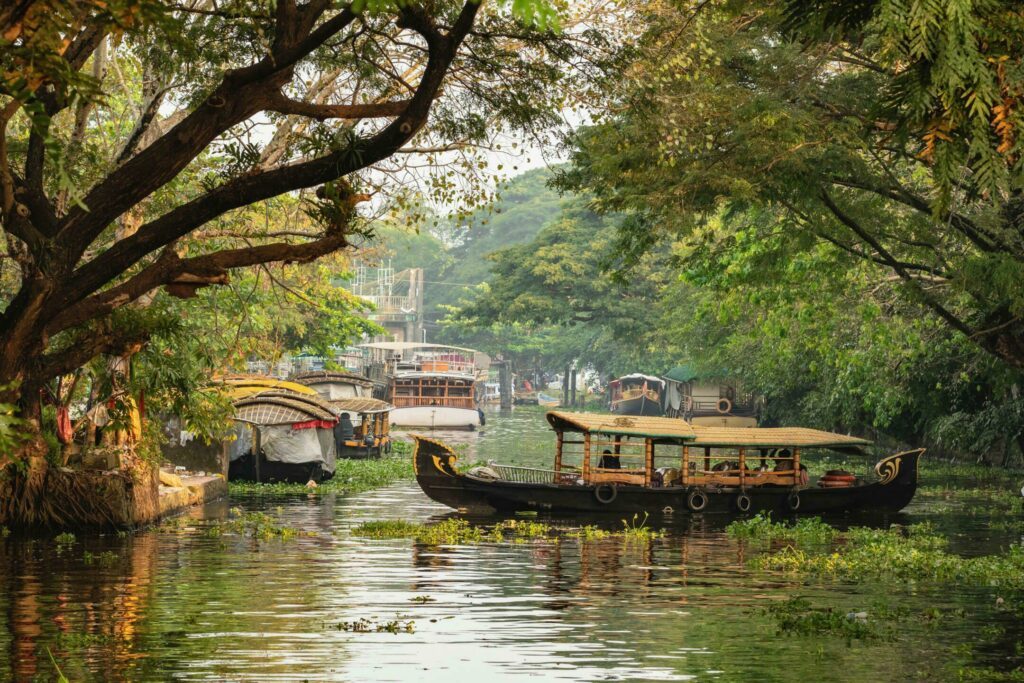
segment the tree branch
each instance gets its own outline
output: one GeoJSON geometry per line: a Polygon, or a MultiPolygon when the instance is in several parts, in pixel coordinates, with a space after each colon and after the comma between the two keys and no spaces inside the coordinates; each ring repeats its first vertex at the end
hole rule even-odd
{"type": "Polygon", "coordinates": [[[921,288],[919,284],[901,262],[893,257],[880,242],[876,239],[854,219],[843,211],[833,200],[827,191],[823,188],[820,193],[820,197],[825,205],[834,216],[862,239],[866,243],[874,249],[901,278],[915,288],[925,303],[951,326],[967,336],[971,336],[974,332],[970,327],[921,288]]]}
{"type": "Polygon", "coordinates": [[[397,116],[404,112],[410,100],[404,100],[375,103],[340,105],[310,103],[291,99],[281,94],[272,98],[266,110],[288,115],[297,115],[322,121],[328,119],[356,119],[397,116]]]}
{"type": "MultiPolygon", "coordinates": [[[[311,160],[236,178],[200,197],[178,207],[140,228],[135,234],[118,242],[101,254],[78,269],[47,308],[53,316],[96,291],[123,271],[126,265],[135,263],[150,253],[228,211],[288,192],[329,182],[391,156],[410,140],[426,122],[432,105],[461,40],[454,29],[449,37],[434,43],[417,90],[400,116],[371,138],[355,140],[351,147],[311,160]]],[[[457,23],[464,38],[467,29],[465,16],[473,16],[480,5],[476,2],[468,0],[457,23]]],[[[124,166],[126,167],[145,157],[156,144],[124,166]]]]}
{"type": "Polygon", "coordinates": [[[167,250],[153,263],[125,282],[86,299],[52,319],[46,329],[50,335],[106,315],[118,308],[132,302],[159,287],[176,283],[193,288],[214,284],[226,284],[228,270],[273,262],[305,263],[348,246],[347,235],[343,230],[337,230],[316,240],[299,244],[277,243],[226,250],[186,259],[180,259],[173,250],[167,250]]]}

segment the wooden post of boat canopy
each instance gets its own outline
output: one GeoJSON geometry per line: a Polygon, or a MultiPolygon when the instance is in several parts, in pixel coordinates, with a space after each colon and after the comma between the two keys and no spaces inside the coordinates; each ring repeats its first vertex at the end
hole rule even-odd
{"type": "Polygon", "coordinates": [[[745,474],[746,466],[745,459],[746,449],[740,446],[739,451],[739,472],[740,486],[741,488],[745,487],[745,474]]]}
{"type": "Polygon", "coordinates": [[[652,481],[654,446],[652,438],[647,438],[645,441],[645,455],[644,478],[644,483],[645,487],[650,487],[652,481]]]}
{"type": "Polygon", "coordinates": [[[690,482],[689,477],[689,446],[685,444],[682,447],[682,483],[688,486],[690,482]]]}
{"type": "Polygon", "coordinates": [[[254,474],[256,482],[260,482],[260,464],[261,442],[261,431],[258,426],[254,426],[254,474]]]}
{"type": "Polygon", "coordinates": [[[706,446],[704,450],[704,471],[706,472],[710,471],[711,467],[711,446],[706,446]]]}
{"type": "Polygon", "coordinates": [[[562,469],[563,449],[564,432],[559,430],[556,434],[556,448],[554,468],[556,474],[560,474],[562,469]]]}
{"type": "Polygon", "coordinates": [[[794,486],[798,486],[801,482],[800,469],[800,448],[794,448],[793,453],[794,482],[794,486]]]}
{"type": "Polygon", "coordinates": [[[590,473],[591,438],[591,434],[587,432],[584,433],[583,448],[583,460],[582,477],[585,482],[589,483],[590,473]]]}

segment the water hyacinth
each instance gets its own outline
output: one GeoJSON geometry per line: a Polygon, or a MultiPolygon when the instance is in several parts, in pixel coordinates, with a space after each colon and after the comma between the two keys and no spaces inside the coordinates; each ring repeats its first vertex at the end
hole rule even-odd
{"type": "MultiPolygon", "coordinates": [[[[315,488],[309,488],[303,483],[262,483],[239,481],[230,481],[228,486],[230,495],[320,495],[333,493],[348,494],[358,493],[378,488],[413,477],[413,468],[411,458],[394,456],[389,458],[361,460],[337,459],[335,472],[332,478],[322,482],[315,488]]],[[[395,442],[394,450],[403,453],[410,447],[402,442],[395,442]]]]}
{"type": "MultiPolygon", "coordinates": [[[[751,560],[751,565],[760,569],[798,573],[847,580],[887,579],[901,581],[917,580],[1019,589],[1024,588],[1024,548],[1018,545],[1011,546],[1004,554],[979,557],[964,557],[948,552],[948,541],[934,532],[931,526],[926,524],[886,529],[853,528],[845,532],[834,532],[831,544],[809,543],[798,535],[790,535],[792,527],[762,521],[753,526],[761,538],[782,538],[792,542],[780,551],[761,555],[751,560]]],[[[731,524],[730,535],[741,537],[731,524]]]]}

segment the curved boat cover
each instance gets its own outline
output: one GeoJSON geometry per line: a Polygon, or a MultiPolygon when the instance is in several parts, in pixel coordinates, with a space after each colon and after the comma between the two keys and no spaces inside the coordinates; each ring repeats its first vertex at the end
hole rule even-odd
{"type": "Polygon", "coordinates": [[[289,380],[308,386],[320,384],[330,384],[334,383],[343,384],[353,384],[369,388],[373,386],[373,382],[369,379],[363,376],[348,372],[322,370],[301,373],[293,375],[289,380]]]}
{"type": "Polygon", "coordinates": [[[658,377],[647,375],[640,373],[632,373],[634,374],[625,375],[614,380],[614,382],[635,384],[645,382],[649,384],[655,384],[662,387],[665,383],[664,380],[658,377]]]}
{"type": "Polygon", "coordinates": [[[296,392],[272,390],[261,393],[249,398],[268,399],[285,399],[300,403],[307,407],[312,415],[318,416],[315,419],[330,419],[321,417],[325,413],[331,415],[333,419],[338,414],[331,401],[325,399],[315,393],[311,395],[294,393],[296,392]]]}
{"type": "Polygon", "coordinates": [[[605,434],[666,439],[689,442],[696,438],[693,427],[685,421],[675,418],[644,416],[626,416],[614,414],[582,413],[551,411],[546,414],[548,421],[556,431],[591,432],[605,434]]]}
{"type": "Polygon", "coordinates": [[[318,406],[309,400],[301,400],[285,395],[270,395],[266,393],[241,399],[235,402],[235,412],[234,419],[262,426],[285,425],[318,421],[333,423],[337,422],[337,418],[329,408],[318,406]]]}
{"type": "Polygon", "coordinates": [[[301,394],[312,395],[316,394],[315,390],[303,384],[269,377],[252,375],[231,375],[213,379],[215,383],[222,385],[222,390],[229,398],[238,399],[250,396],[270,390],[278,390],[289,391],[301,394]]]}
{"type": "Polygon", "coordinates": [[[352,412],[360,414],[370,414],[383,413],[391,411],[395,407],[384,401],[372,398],[358,397],[354,397],[331,401],[330,403],[336,412],[352,412]]]}

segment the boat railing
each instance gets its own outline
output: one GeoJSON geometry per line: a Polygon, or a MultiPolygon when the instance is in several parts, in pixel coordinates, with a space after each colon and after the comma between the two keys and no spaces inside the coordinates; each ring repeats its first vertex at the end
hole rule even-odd
{"type": "Polygon", "coordinates": [[[559,483],[569,472],[560,473],[554,470],[516,466],[502,465],[492,463],[487,466],[496,472],[502,480],[518,483],[541,484],[552,484],[559,483]]]}
{"type": "Polygon", "coordinates": [[[419,396],[394,396],[388,401],[397,408],[422,406],[423,407],[444,407],[465,408],[472,409],[476,407],[473,397],[441,397],[419,396]]]}

